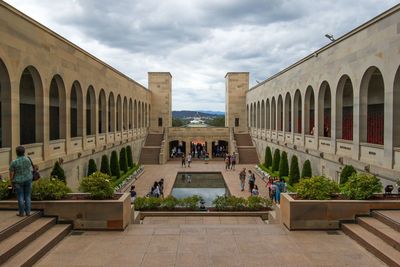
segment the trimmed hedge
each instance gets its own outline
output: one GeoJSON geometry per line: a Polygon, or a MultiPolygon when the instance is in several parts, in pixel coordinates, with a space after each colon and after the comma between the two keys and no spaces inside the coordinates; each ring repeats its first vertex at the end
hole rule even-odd
{"type": "Polygon", "coordinates": [[[280,160],[280,151],[279,149],[275,149],[274,154],[272,165],[272,171],[274,172],[279,170],[280,160]]]}
{"type": "Polygon", "coordinates": [[[118,159],[118,156],[116,151],[112,151],[111,156],[110,163],[111,175],[116,177],[119,178],[120,176],[120,167],[118,159]]]}
{"type": "Polygon", "coordinates": [[[290,169],[289,178],[289,184],[293,186],[293,185],[298,183],[300,179],[300,173],[297,156],[295,155],[293,155],[291,159],[290,169]]]}
{"type": "Polygon", "coordinates": [[[303,199],[314,200],[328,200],[335,196],[339,191],[339,187],[337,183],[323,176],[315,176],[313,177],[300,179],[300,182],[295,186],[297,195],[303,199]]]}
{"type": "Polygon", "coordinates": [[[360,200],[366,200],[371,198],[374,193],[382,193],[383,187],[381,181],[375,176],[363,173],[353,173],[349,178],[347,182],[341,187],[341,192],[347,197],[351,199],[360,200]]]}
{"type": "Polygon", "coordinates": [[[289,174],[289,167],[288,163],[287,154],[285,151],[283,151],[281,157],[279,167],[279,176],[281,177],[288,176],[289,174]]]}
{"type": "Polygon", "coordinates": [[[125,148],[122,148],[120,151],[119,164],[120,162],[120,170],[121,170],[125,173],[126,173],[128,169],[127,158],[126,152],[125,148]]]}
{"type": "Polygon", "coordinates": [[[303,165],[301,176],[301,178],[307,178],[312,177],[312,171],[311,164],[309,160],[306,160],[303,165]]]}
{"type": "Polygon", "coordinates": [[[126,149],[126,153],[127,157],[128,167],[130,168],[134,167],[132,152],[131,146],[129,144],[126,149]]]}
{"type": "Polygon", "coordinates": [[[268,167],[267,168],[271,167],[272,163],[272,154],[271,150],[269,146],[266,147],[265,157],[264,166],[268,167]]]}
{"type": "Polygon", "coordinates": [[[68,193],[72,192],[71,191],[64,182],[58,179],[54,178],[42,178],[38,180],[33,182],[32,187],[32,199],[35,200],[60,200],[66,197],[68,193]]]}
{"type": "Polygon", "coordinates": [[[110,169],[108,156],[106,154],[102,156],[101,163],[100,172],[101,172],[110,176],[111,176],[111,172],[110,169]]]}
{"type": "Polygon", "coordinates": [[[66,183],[66,180],[65,173],[59,162],[60,161],[56,161],[54,165],[50,175],[55,178],[56,178],[65,183],[66,183]]]}
{"type": "Polygon", "coordinates": [[[88,166],[88,170],[87,174],[88,176],[96,172],[97,172],[97,167],[96,163],[94,159],[90,159],[89,162],[88,166]]]}
{"type": "Polygon", "coordinates": [[[356,171],[352,165],[345,165],[345,166],[342,171],[340,175],[340,184],[344,184],[348,181],[349,177],[353,175],[356,171]]]}
{"type": "Polygon", "coordinates": [[[80,184],[80,189],[82,192],[89,193],[92,199],[102,200],[103,199],[110,199],[113,197],[114,193],[114,189],[110,181],[111,177],[106,174],[104,174],[100,172],[96,172],[86,177],[84,177],[80,184]]]}

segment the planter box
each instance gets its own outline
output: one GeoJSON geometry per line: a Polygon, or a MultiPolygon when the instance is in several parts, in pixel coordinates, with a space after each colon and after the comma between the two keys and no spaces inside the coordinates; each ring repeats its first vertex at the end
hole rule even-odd
{"type": "Polygon", "coordinates": [[[242,217],[260,217],[264,220],[267,220],[269,211],[265,210],[267,211],[139,211],[140,213],[138,217],[142,220],[146,217],[153,217],[162,216],[160,217],[169,216],[217,216],[242,217]]]}
{"type": "MultiPolygon", "coordinates": [[[[129,193],[119,194],[120,198],[116,200],[69,200],[47,201],[32,201],[32,210],[43,210],[44,216],[57,216],[59,221],[73,222],[73,229],[90,230],[124,230],[128,225],[130,221],[131,205],[131,201],[129,193]]],[[[0,209],[18,209],[17,201],[13,200],[8,200],[4,201],[0,201],[0,209]]],[[[87,194],[77,194],[80,195],[89,195],[87,194]]]]}
{"type": "Polygon", "coordinates": [[[283,193],[281,196],[280,210],[282,223],[290,230],[313,230],[336,229],[340,229],[340,221],[353,221],[357,215],[369,215],[371,210],[382,209],[400,209],[400,200],[296,200],[292,198],[293,194],[283,193]]]}

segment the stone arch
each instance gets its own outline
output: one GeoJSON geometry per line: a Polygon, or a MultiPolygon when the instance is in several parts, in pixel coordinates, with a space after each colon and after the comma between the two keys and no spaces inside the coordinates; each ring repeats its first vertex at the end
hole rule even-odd
{"type": "Polygon", "coordinates": [[[117,96],[116,109],[116,129],[117,131],[121,131],[122,129],[122,103],[121,96],[119,95],[117,96]]]}
{"type": "Polygon", "coordinates": [[[129,130],[132,130],[133,126],[133,107],[132,98],[130,98],[129,101],[129,130]]]}
{"type": "Polygon", "coordinates": [[[144,121],[145,117],[144,104],[144,102],[142,102],[141,105],[141,128],[144,128],[145,123],[145,119],[144,121]]]}
{"type": "Polygon", "coordinates": [[[380,70],[377,67],[373,66],[368,68],[364,74],[361,82],[360,93],[360,142],[364,142],[383,145],[384,143],[384,98],[385,92],[383,76],[380,70]]]}
{"type": "Polygon", "coordinates": [[[336,138],[339,139],[349,140],[353,140],[353,120],[354,114],[353,110],[354,100],[354,94],[352,82],[349,76],[345,74],[339,80],[337,88],[336,97],[336,138]]]}
{"type": "Polygon", "coordinates": [[[111,132],[115,132],[116,128],[115,121],[115,101],[113,92],[110,92],[108,100],[108,131],[111,132]]]}
{"type": "Polygon", "coordinates": [[[64,83],[60,75],[56,74],[52,79],[50,84],[49,97],[49,136],[50,140],[66,139],[66,134],[65,130],[66,128],[66,103],[65,88],[64,83]]]}
{"type": "Polygon", "coordinates": [[[292,111],[291,100],[291,96],[289,92],[287,92],[285,98],[285,103],[284,107],[285,111],[285,132],[291,132],[292,130],[292,111]]]}
{"type": "Polygon", "coordinates": [[[144,105],[144,127],[146,128],[148,125],[148,115],[147,117],[148,111],[148,106],[146,102],[144,105]]]}
{"type": "Polygon", "coordinates": [[[141,101],[138,101],[138,128],[141,128],[142,126],[142,105],[141,101]]]}
{"type": "Polygon", "coordinates": [[[137,129],[138,127],[138,104],[135,98],[134,103],[134,128],[137,129]]]}
{"type": "Polygon", "coordinates": [[[302,133],[302,104],[301,93],[299,89],[298,88],[295,92],[294,98],[294,102],[293,106],[294,110],[294,132],[297,133],[302,133]]]}
{"type": "Polygon", "coordinates": [[[266,101],[266,127],[269,131],[271,128],[271,117],[270,102],[268,98],[266,101]]]}
{"type": "Polygon", "coordinates": [[[0,147],[11,147],[12,143],[11,142],[12,137],[11,132],[11,86],[9,74],[6,66],[0,58],[0,147]]]}
{"type": "Polygon", "coordinates": [[[99,118],[98,123],[99,123],[98,128],[99,133],[105,133],[106,131],[106,122],[107,118],[106,109],[106,95],[104,89],[101,89],[100,92],[99,97],[99,101],[98,108],[99,106],[98,117],[99,118]]]}
{"type": "Polygon", "coordinates": [[[20,115],[20,144],[40,143],[44,141],[44,136],[43,107],[43,88],[40,75],[36,68],[32,66],[29,66],[24,69],[20,79],[19,97],[20,115]],[[27,116],[22,116],[22,114],[30,114],[27,116]]]}
{"type": "Polygon", "coordinates": [[[258,100],[257,104],[256,119],[256,126],[258,130],[260,127],[260,103],[258,100]]]}
{"type": "Polygon", "coordinates": [[[96,114],[95,110],[96,106],[96,100],[95,91],[92,85],[91,84],[88,88],[86,98],[86,134],[89,135],[94,135],[96,132],[96,114]]]}
{"type": "Polygon", "coordinates": [[[280,95],[278,96],[277,109],[277,130],[279,131],[283,131],[283,100],[282,95],[280,95]]]}
{"type": "Polygon", "coordinates": [[[262,100],[261,105],[261,128],[264,129],[265,129],[265,104],[264,100],[262,100]]]}
{"type": "Polygon", "coordinates": [[[124,97],[123,102],[123,129],[124,131],[128,130],[128,104],[127,99],[128,98],[124,97]]]}
{"type": "Polygon", "coordinates": [[[304,129],[305,134],[311,134],[311,135],[315,134],[315,97],[313,88],[309,85],[306,90],[304,101],[304,129]]]}
{"type": "Polygon", "coordinates": [[[332,100],[330,87],[328,82],[324,81],[321,85],[319,90],[318,103],[318,128],[319,136],[330,137],[331,137],[331,130],[332,132],[331,126],[332,114],[331,116],[332,110],[332,100]]]}
{"type": "Polygon", "coordinates": [[[271,106],[271,128],[272,130],[276,130],[277,129],[276,120],[276,102],[275,97],[272,97],[271,106]]]}
{"type": "Polygon", "coordinates": [[[82,136],[83,132],[82,130],[83,128],[83,95],[81,86],[79,82],[78,81],[74,81],[72,87],[71,86],[70,105],[70,128],[71,126],[70,133],[72,138],[80,136],[82,136]]]}

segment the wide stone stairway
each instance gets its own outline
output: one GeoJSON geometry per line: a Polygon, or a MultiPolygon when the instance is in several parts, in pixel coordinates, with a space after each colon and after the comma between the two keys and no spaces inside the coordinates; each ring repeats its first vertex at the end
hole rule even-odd
{"type": "Polygon", "coordinates": [[[348,235],[377,257],[390,266],[400,266],[400,210],[377,210],[372,212],[370,217],[357,217],[356,223],[346,223],[342,224],[342,231],[348,235]]]}
{"type": "Polygon", "coordinates": [[[163,134],[148,133],[145,144],[142,149],[141,151],[139,163],[142,164],[159,164],[159,155],[161,147],[161,143],[163,138],[163,134]]]}
{"type": "Polygon", "coordinates": [[[2,210],[0,213],[0,266],[31,266],[49,251],[69,233],[71,229],[71,224],[57,224],[57,219],[53,217],[43,217],[41,212],[39,211],[32,212],[31,216],[27,217],[20,217],[16,216],[17,210],[7,211],[2,210]]]}
{"type": "Polygon", "coordinates": [[[256,149],[252,142],[250,135],[247,133],[243,134],[235,134],[235,138],[239,154],[240,165],[241,164],[257,164],[260,162],[259,161],[256,149]]]}

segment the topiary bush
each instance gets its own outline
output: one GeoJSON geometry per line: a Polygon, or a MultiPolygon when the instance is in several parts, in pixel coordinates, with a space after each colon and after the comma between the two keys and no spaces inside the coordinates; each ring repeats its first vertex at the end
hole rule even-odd
{"type": "Polygon", "coordinates": [[[357,172],[356,171],[352,165],[345,165],[345,166],[342,171],[340,175],[340,184],[345,184],[350,176],[357,172]]]}
{"type": "Polygon", "coordinates": [[[80,184],[80,189],[82,192],[89,193],[92,199],[110,199],[113,197],[114,193],[114,189],[111,184],[109,175],[100,172],[96,172],[86,177],[84,177],[80,184]]]}
{"type": "Polygon", "coordinates": [[[279,149],[275,149],[274,154],[274,155],[272,163],[272,169],[273,173],[274,171],[278,171],[279,170],[280,160],[280,151],[279,149]]]}
{"type": "Polygon", "coordinates": [[[301,178],[305,178],[312,177],[312,171],[311,164],[309,160],[306,160],[303,165],[301,176],[301,178]]]}
{"type": "Polygon", "coordinates": [[[129,169],[130,168],[134,167],[133,159],[132,154],[132,150],[130,145],[128,145],[126,149],[127,161],[129,169]]]}
{"type": "Polygon", "coordinates": [[[268,168],[270,168],[272,164],[272,155],[271,150],[269,146],[266,147],[265,157],[264,166],[268,168]]]}
{"type": "Polygon", "coordinates": [[[111,173],[109,163],[108,157],[106,154],[102,156],[101,163],[100,172],[108,175],[111,176],[111,173]]]}
{"type": "Polygon", "coordinates": [[[279,176],[281,177],[285,177],[289,175],[289,168],[288,164],[287,153],[284,151],[283,150],[281,157],[279,167],[279,176]]]}
{"type": "Polygon", "coordinates": [[[58,179],[54,178],[42,178],[38,180],[33,182],[32,187],[32,200],[59,200],[65,198],[71,191],[64,182],[58,179]]]}
{"type": "Polygon", "coordinates": [[[300,173],[299,169],[298,160],[296,155],[293,155],[291,159],[291,160],[290,168],[289,179],[288,183],[293,186],[294,185],[299,182],[300,177],[300,173]]]}
{"type": "Polygon", "coordinates": [[[66,183],[66,180],[65,173],[59,162],[60,161],[56,161],[51,172],[50,176],[58,179],[65,183],[66,183]]]}
{"type": "Polygon", "coordinates": [[[127,172],[128,168],[127,161],[127,157],[125,148],[122,148],[120,151],[119,164],[120,162],[120,170],[121,170],[125,173],[127,172]]]}
{"type": "Polygon", "coordinates": [[[116,177],[119,178],[120,174],[120,166],[118,160],[118,156],[116,151],[112,151],[110,162],[111,175],[116,177]]]}
{"type": "Polygon", "coordinates": [[[9,190],[10,182],[7,180],[0,179],[0,200],[7,199],[9,196],[10,191],[9,190]]]}
{"type": "Polygon", "coordinates": [[[88,176],[89,176],[94,173],[97,172],[97,167],[96,163],[94,159],[90,159],[88,165],[87,177],[88,176]]]}
{"type": "Polygon", "coordinates": [[[341,193],[347,197],[351,199],[359,200],[363,200],[370,199],[374,193],[378,193],[382,192],[383,188],[381,181],[375,176],[363,173],[353,173],[348,179],[346,183],[341,186],[341,193]]]}
{"type": "Polygon", "coordinates": [[[300,179],[300,181],[295,187],[298,196],[303,199],[314,200],[329,200],[339,192],[339,188],[338,184],[328,178],[321,176],[316,176],[309,178],[304,178],[300,179]]]}

